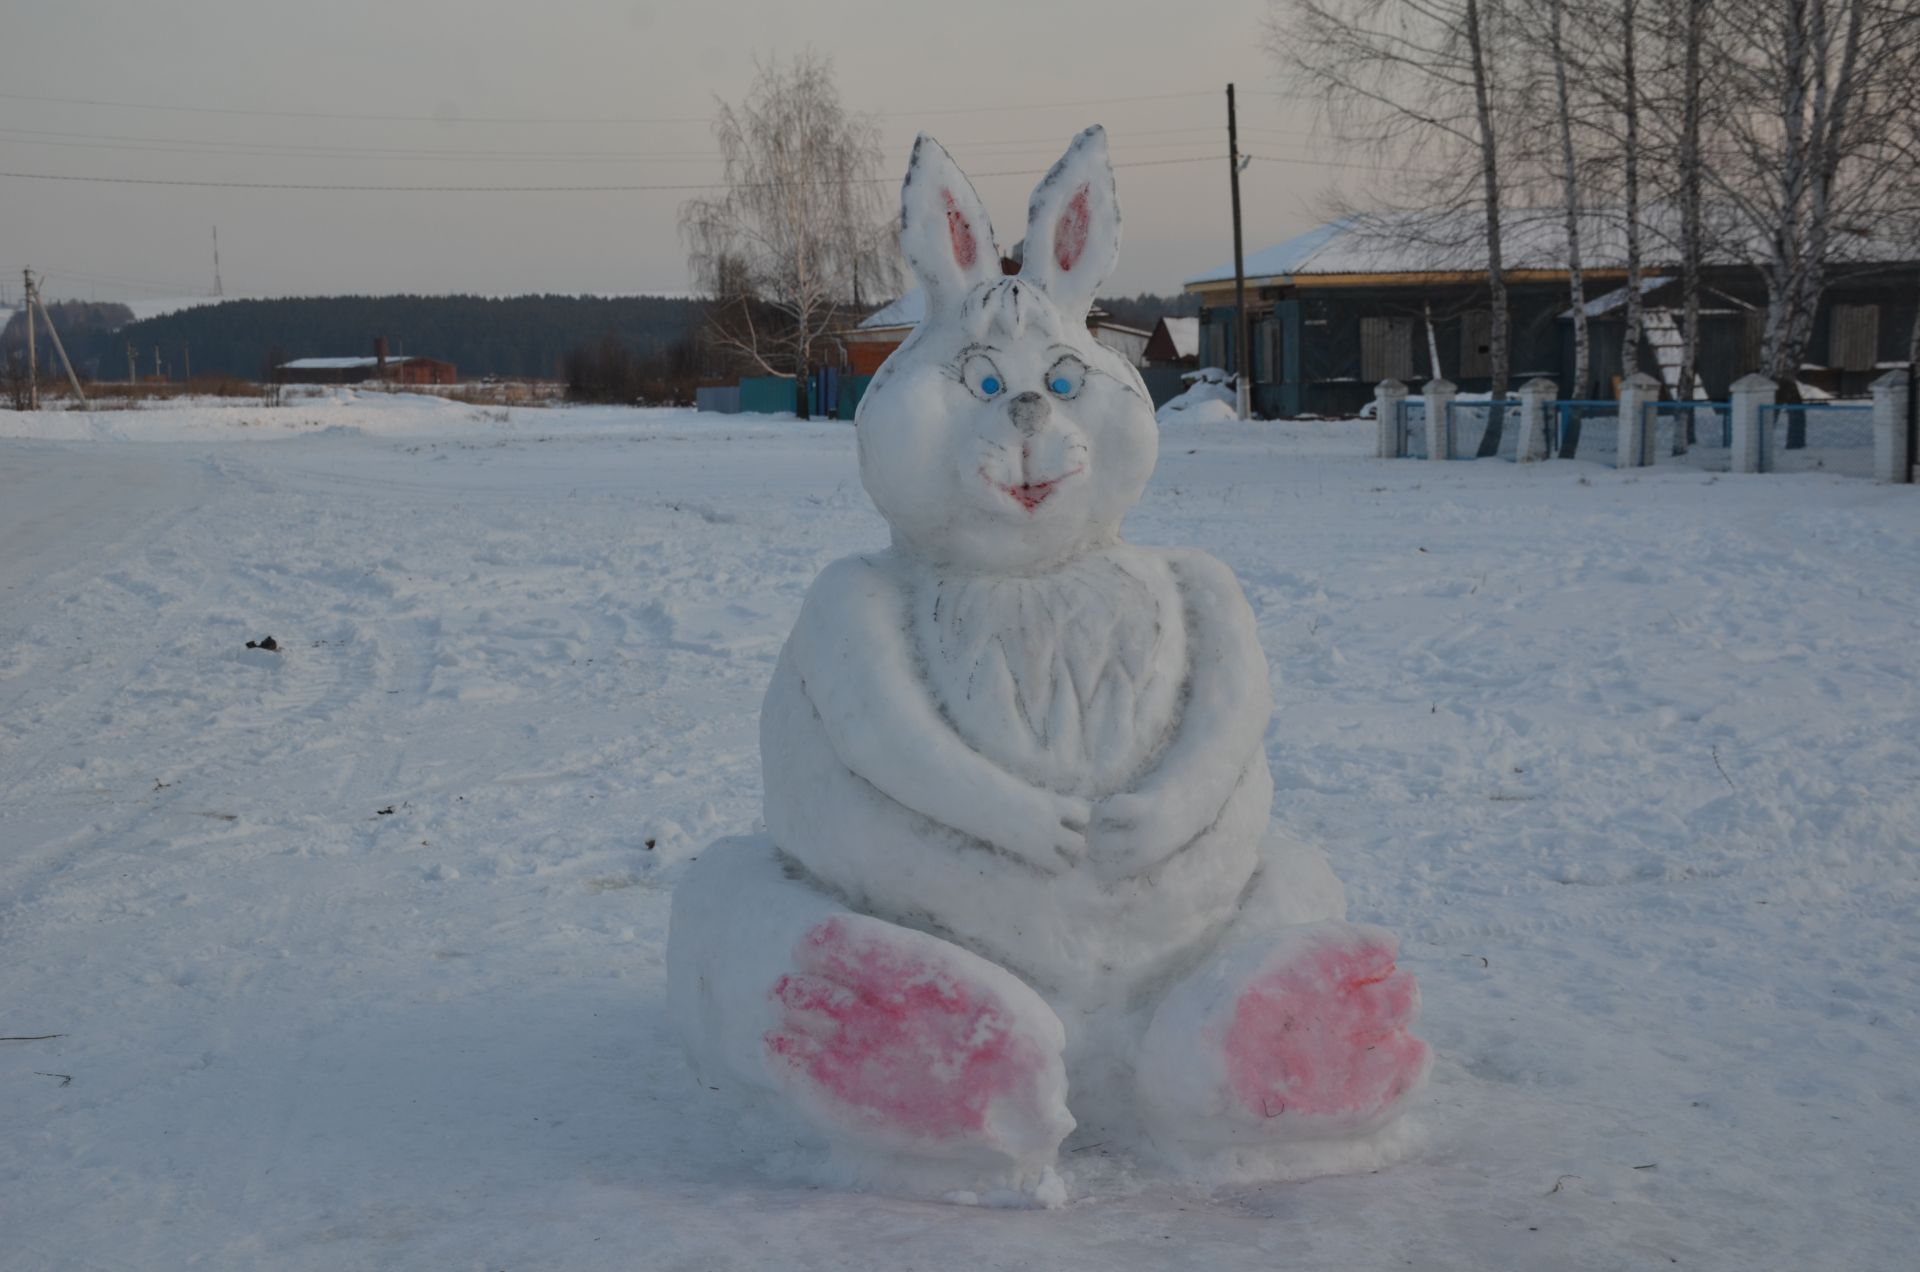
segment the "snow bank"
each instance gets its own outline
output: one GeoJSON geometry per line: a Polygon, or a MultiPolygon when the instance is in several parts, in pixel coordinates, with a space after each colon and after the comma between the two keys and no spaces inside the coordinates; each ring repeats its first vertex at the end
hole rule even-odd
{"type": "Polygon", "coordinates": [[[1194,424],[1214,424],[1238,420],[1237,394],[1231,376],[1218,368],[1204,368],[1181,377],[1191,383],[1187,390],[1162,404],[1156,413],[1157,421],[1163,425],[1194,424]]]}
{"type": "Polygon", "coordinates": [[[1120,1147],[1077,1131],[1061,1157],[1075,1200],[1055,1215],[934,1207],[820,1190],[782,1127],[732,1116],[733,1093],[692,1085],[666,1020],[664,948],[673,888],[704,844],[753,827],[761,797],[755,718],[775,657],[818,570],[886,535],[859,485],[851,429],[626,411],[514,411],[512,426],[417,440],[369,428],[257,447],[251,430],[165,444],[0,443],[0,1035],[61,1037],[0,1044],[0,1177],[7,1267],[769,1267],[1334,1267],[1901,1267],[1910,1263],[1920,1124],[1908,1096],[1920,1027],[1920,895],[1913,878],[1920,764],[1920,541],[1914,491],[1819,474],[1726,478],[1684,469],[1373,461],[1368,429],[1330,421],[1218,425],[1169,445],[1127,532],[1138,543],[1197,543],[1240,575],[1274,671],[1278,726],[1264,740],[1280,817],[1340,861],[1354,920],[1400,925],[1402,965],[1419,974],[1437,1061],[1413,1160],[1372,1177],[1199,1193],[1153,1181],[1120,1147]],[[228,657],[269,632],[286,650],[276,671],[228,657]]]}

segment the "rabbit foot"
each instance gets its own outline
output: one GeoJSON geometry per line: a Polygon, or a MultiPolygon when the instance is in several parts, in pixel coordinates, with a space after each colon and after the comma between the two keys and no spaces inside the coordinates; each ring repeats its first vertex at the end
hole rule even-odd
{"type": "Polygon", "coordinates": [[[1049,1160],[1074,1123],[1065,1106],[1063,1028],[1038,996],[1009,973],[950,943],[864,915],[832,917],[809,930],[795,948],[796,969],[772,986],[781,1022],[764,1037],[771,1066],[780,1083],[830,1136],[920,1156],[1023,1162],[1049,1160]]]}
{"type": "Polygon", "coordinates": [[[1182,1140],[1243,1143],[1370,1134],[1396,1118],[1423,1083],[1430,1061],[1428,1045],[1409,1032],[1419,1008],[1419,990],[1411,974],[1396,969],[1396,941],[1380,929],[1336,921],[1293,928],[1265,952],[1241,950],[1171,992],[1150,1028],[1141,1065],[1143,1092],[1159,1115],[1158,1122],[1182,1140]]]}

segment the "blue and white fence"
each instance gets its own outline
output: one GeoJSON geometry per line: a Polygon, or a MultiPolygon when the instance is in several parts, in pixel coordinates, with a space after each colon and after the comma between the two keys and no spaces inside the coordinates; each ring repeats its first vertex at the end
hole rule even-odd
{"type": "Polygon", "coordinates": [[[1688,453],[1697,450],[1712,458],[1714,467],[1725,467],[1732,440],[1732,412],[1730,402],[1687,401],[1655,402],[1656,455],[1666,456],[1675,454],[1676,436],[1685,430],[1688,453]]]}
{"type": "Polygon", "coordinates": [[[1820,471],[1905,482],[1909,471],[1907,422],[1911,384],[1908,370],[1895,370],[1875,381],[1871,403],[1776,404],[1772,382],[1752,375],[1735,384],[1730,402],[1658,402],[1658,383],[1643,374],[1628,380],[1618,401],[1559,400],[1550,381],[1534,380],[1515,399],[1459,400],[1452,384],[1435,380],[1417,397],[1396,381],[1385,381],[1376,388],[1379,456],[1451,460],[1498,459],[1523,462],[1550,457],[1587,460],[1618,468],[1680,462],[1708,470],[1743,472],[1820,471]]]}
{"type": "Polygon", "coordinates": [[[1411,458],[1428,459],[1428,446],[1429,436],[1426,424],[1426,404],[1424,399],[1404,399],[1400,404],[1400,433],[1402,449],[1400,453],[1411,458]]]}
{"type": "Polygon", "coordinates": [[[1518,399],[1457,401],[1450,393],[1408,397],[1403,392],[1379,399],[1377,410],[1381,423],[1381,453],[1397,457],[1456,459],[1499,458],[1512,461],[1520,457],[1522,401],[1518,399]]]}
{"type": "Polygon", "coordinates": [[[1619,445],[1620,403],[1616,401],[1581,400],[1555,400],[1555,424],[1553,456],[1564,459],[1585,459],[1613,467],[1617,462],[1619,445]]]}
{"type": "Polygon", "coordinates": [[[1448,457],[1456,459],[1498,458],[1512,461],[1516,459],[1520,402],[1515,399],[1451,401],[1445,407],[1445,425],[1448,457]]]}
{"type": "Polygon", "coordinates": [[[1839,404],[1770,405],[1759,407],[1760,472],[1828,471],[1856,477],[1873,477],[1874,434],[1871,404],[1839,404]]]}

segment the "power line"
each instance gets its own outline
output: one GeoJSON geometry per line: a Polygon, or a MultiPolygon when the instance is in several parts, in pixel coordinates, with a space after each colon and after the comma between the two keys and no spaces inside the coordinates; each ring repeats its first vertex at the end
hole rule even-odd
{"type": "MultiPolygon", "coordinates": [[[[223,181],[173,178],[146,178],[0,171],[0,178],[43,181],[146,186],[327,192],[473,193],[602,193],[691,192],[734,188],[724,183],[591,184],[541,185],[428,185],[223,181]]],[[[1270,155],[1242,155],[1247,159],[1260,162],[1358,171],[1377,174],[1387,170],[1381,165],[1270,155]]],[[[1114,163],[1116,169],[1219,162],[1221,157],[1195,156],[1114,163]]],[[[972,179],[1040,176],[1045,170],[1021,169],[970,173],[972,179]]],[[[853,183],[892,185],[897,179],[883,176],[853,183]]],[[[1426,170],[1395,167],[1392,171],[1444,175],[1426,170]]],[[[802,184],[838,184],[832,181],[802,184]]]]}
{"type": "MultiPolygon", "coordinates": [[[[568,185],[419,185],[218,181],[169,178],[141,178],[0,171],[0,178],[127,185],[338,192],[501,193],[613,193],[667,191],[683,192],[732,188],[723,183],[568,185]]],[[[1218,162],[1218,155],[1115,163],[1114,168],[1124,168],[1218,162]]],[[[1026,177],[1041,176],[1044,170],[1025,169],[975,173],[974,179],[1017,176],[1026,177]]],[[[868,179],[865,183],[895,185],[894,177],[868,179]]],[[[839,184],[834,181],[802,184],[839,184]]]]}
{"type": "Polygon", "coordinates": [[[992,106],[877,112],[882,117],[902,117],[999,113],[1024,110],[1077,108],[1088,106],[1201,98],[1210,98],[1216,95],[1214,90],[1197,91],[1087,99],[1072,101],[1015,104],[992,106]]]}
{"type": "MultiPolygon", "coordinates": [[[[420,115],[361,112],[296,111],[266,108],[234,108],[177,105],[0,92],[0,99],[121,109],[220,115],[348,121],[419,122],[440,124],[581,125],[651,125],[711,123],[711,116],[652,116],[559,117],[547,116],[471,116],[453,113],[420,115]]],[[[985,114],[1210,97],[1213,90],[980,106],[868,112],[884,118],[985,114]]]]}
{"type": "MultiPolygon", "coordinates": [[[[484,161],[528,159],[563,161],[590,159],[649,161],[720,158],[715,150],[630,151],[529,149],[476,149],[433,147],[386,147],[227,140],[9,127],[0,127],[0,137],[22,144],[51,145],[42,137],[82,143],[129,142],[129,146],[100,146],[95,148],[149,147],[159,149],[293,157],[435,159],[484,161]]],[[[1060,144],[1057,137],[1037,138],[948,139],[952,149],[1049,148],[1060,144]]],[[[1210,136],[1218,131],[1215,125],[1190,126],[1126,131],[1122,140],[1130,145],[1140,138],[1210,136]]],[[[1249,126],[1241,131],[1279,139],[1315,138],[1314,131],[1249,126]]]]}
{"type": "MultiPolygon", "coordinates": [[[[52,149],[81,150],[103,149],[158,154],[205,154],[225,157],[347,161],[449,162],[483,164],[678,164],[721,163],[724,156],[713,150],[666,152],[572,151],[499,151],[282,145],[253,142],[208,142],[160,137],[80,133],[0,128],[0,144],[30,145],[52,149]]],[[[989,151],[1006,154],[1036,151],[1058,153],[1058,140],[956,144],[956,148],[975,154],[989,151]]],[[[1196,137],[1183,136],[1164,140],[1147,140],[1129,145],[1129,150],[1149,150],[1191,146],[1196,137]]],[[[1135,135],[1146,138],[1164,132],[1213,134],[1217,129],[1158,130],[1135,135]]]]}

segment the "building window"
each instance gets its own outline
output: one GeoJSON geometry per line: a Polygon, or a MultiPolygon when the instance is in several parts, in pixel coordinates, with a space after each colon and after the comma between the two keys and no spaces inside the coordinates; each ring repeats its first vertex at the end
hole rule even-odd
{"type": "Polygon", "coordinates": [[[1361,379],[1369,384],[1389,379],[1405,382],[1413,379],[1412,338],[1412,318],[1364,317],[1360,319],[1361,351],[1361,379]]]}
{"type": "Polygon", "coordinates": [[[1832,367],[1849,371],[1871,371],[1877,360],[1879,316],[1879,305],[1834,305],[1830,319],[1828,364],[1832,367]]]}
{"type": "Polygon", "coordinates": [[[1461,320],[1461,339],[1458,374],[1462,378],[1489,377],[1492,373],[1491,345],[1492,339],[1491,312],[1474,310],[1463,314],[1461,320]]]}

